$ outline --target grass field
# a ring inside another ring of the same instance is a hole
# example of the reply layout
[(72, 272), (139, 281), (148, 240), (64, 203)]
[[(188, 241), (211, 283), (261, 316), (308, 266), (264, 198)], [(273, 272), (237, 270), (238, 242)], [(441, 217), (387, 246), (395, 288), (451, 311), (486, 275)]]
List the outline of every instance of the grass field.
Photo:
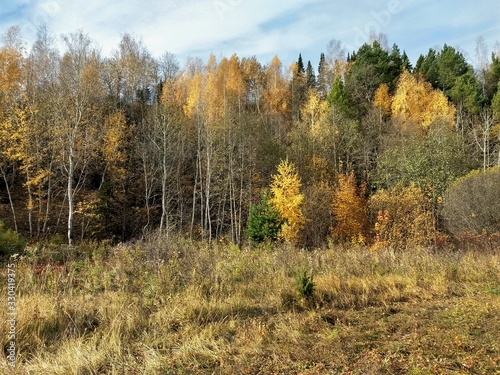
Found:
[[(243, 249), (227, 244), (212, 246), (183, 239), (155, 237), (146, 241), (112, 247), (104, 244), (86, 243), (72, 250), (60, 245), (31, 246), (16, 265), (16, 325), (17, 368), (11, 371), (6, 362), (7, 324), (1, 324), (0, 334), (4, 348), (0, 362), (0, 373), (35, 374), (419, 374), (500, 374), (500, 249), (427, 250), (412, 249), (401, 252), (382, 250), (375, 252), (363, 247), (331, 248), (314, 251), (302, 251), (285, 245), (275, 248)], [(0, 285), (1, 298), (7, 295), (7, 281)], [(2, 321), (6, 321), (6, 310), (2, 308)]]

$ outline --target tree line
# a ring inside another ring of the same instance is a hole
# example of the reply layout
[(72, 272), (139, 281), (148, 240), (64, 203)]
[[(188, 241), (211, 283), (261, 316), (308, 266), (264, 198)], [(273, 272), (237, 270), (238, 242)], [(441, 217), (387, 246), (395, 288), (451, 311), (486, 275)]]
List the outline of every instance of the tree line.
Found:
[[(142, 42), (125, 33), (112, 55), (103, 57), (96, 45), (81, 30), (63, 37), (65, 48), (62, 52), (46, 29), (40, 29), (37, 40), (27, 49), (16, 27), (5, 33), (0, 51), (0, 193), (3, 221), (16, 231), (35, 238), (63, 235), (69, 243), (86, 238), (124, 241), (156, 229), (167, 234), (177, 232), (207, 241), (229, 241), (240, 245), (251, 232), (249, 216), (267, 211), (284, 239), (306, 246), (320, 246), (329, 240), (382, 243), (404, 238), (429, 237), (431, 232), (446, 228), (441, 208), (446, 193), (457, 180), (475, 169), (500, 165), (500, 52), (488, 52), (483, 40), (478, 41), (478, 65), (473, 67), (459, 50), (448, 45), (427, 51), (413, 67), (406, 54), (376, 38), (348, 54), (338, 40), (330, 42), (316, 69), (300, 57), (287, 67), (277, 56), (264, 65), (254, 57), (209, 57), (207, 61), (191, 57), (183, 68), (171, 52), (154, 59)], [(391, 231), (405, 220), (426, 222), (418, 235)], [(288, 206), (287, 196), (297, 204)]]

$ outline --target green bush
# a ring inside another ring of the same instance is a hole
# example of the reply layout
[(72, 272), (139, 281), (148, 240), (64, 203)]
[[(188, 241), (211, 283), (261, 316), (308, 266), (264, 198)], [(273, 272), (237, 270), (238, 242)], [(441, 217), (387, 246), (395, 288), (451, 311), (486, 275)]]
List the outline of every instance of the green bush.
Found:
[(257, 205), (251, 205), (247, 226), (246, 234), (252, 244), (261, 243), (267, 241), (272, 242), (276, 241), (282, 225), (283, 221), (278, 210), (275, 209), (269, 201), (268, 194), (263, 194), (261, 202)]
[(0, 221), (0, 259), (4, 259), (14, 254), (19, 253), (23, 250), (25, 246), (25, 242), (18, 234), (13, 231), (9, 229), (5, 229), (4, 223)]
[(480, 170), (471, 172), (466, 176), (460, 179), (448, 189), (444, 197), (442, 214), (446, 228), (454, 235), (459, 235), (465, 232), (479, 234), (485, 232), (489, 234), (500, 232), (500, 201), (498, 198), (498, 191), (500, 184), (500, 167), (494, 167), (484, 171)]
[(295, 286), (298, 296), (306, 300), (311, 300), (313, 295), (315, 286), (312, 273), (310, 275), (306, 269), (304, 269), (300, 271), (295, 275)]

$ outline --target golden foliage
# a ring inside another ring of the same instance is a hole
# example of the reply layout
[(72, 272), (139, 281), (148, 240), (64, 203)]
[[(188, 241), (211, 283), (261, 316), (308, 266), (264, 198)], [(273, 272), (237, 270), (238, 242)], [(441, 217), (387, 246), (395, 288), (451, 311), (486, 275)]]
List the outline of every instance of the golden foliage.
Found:
[(354, 171), (338, 175), (338, 184), (333, 195), (333, 200), (332, 207), (335, 220), (335, 224), (332, 230), (334, 238), (342, 242), (361, 243), (365, 243), (367, 234), (368, 223), (365, 194), (366, 194), (366, 185), (364, 184), (358, 188)]
[(20, 87), (22, 71), (22, 57), (19, 51), (6, 47), (0, 48), (0, 100), (2, 100), (5, 95), (13, 95)]
[(421, 188), (414, 186), (406, 186), (398, 185), (389, 190), (380, 190), (371, 197), (369, 201), (370, 212), (377, 213), (377, 217), (374, 227), (376, 239), (375, 240), (374, 249), (382, 248), (388, 246), (397, 249), (403, 249), (430, 244), (435, 237), (436, 233), (434, 217), (432, 211), (432, 200), (425, 196)]
[(277, 170), (277, 174), (272, 176), (273, 180), (270, 187), (271, 195), (270, 203), (279, 211), (282, 217), (285, 222), (282, 227), (279, 237), (288, 242), (297, 243), (300, 230), (304, 227), (305, 221), (301, 208), (304, 197), (300, 190), (302, 184), (295, 165), (287, 160), (283, 160), (279, 165)]
[[(205, 107), (205, 114), (208, 120), (208, 123), (213, 125), (219, 122), (224, 116), (224, 96), (225, 90), (224, 74), (217, 63), (215, 56), (211, 53), (207, 65), (206, 73), (204, 77), (205, 81), (202, 92), (203, 103)], [(227, 60), (223, 62), (226, 66)]]
[(108, 172), (114, 180), (120, 180), (125, 176), (126, 172), (125, 168), (124, 168), (127, 156), (125, 150), (127, 139), (127, 131), (126, 118), (123, 111), (118, 111), (109, 116), (106, 120), (105, 124), (102, 151)]
[(289, 100), (290, 94), (287, 81), (283, 75), (283, 67), (281, 62), (277, 56), (275, 56), (270, 64), (266, 69), (265, 74), (266, 84), (263, 93), (263, 100), (264, 106), (268, 113), (275, 115), (275, 114), (279, 114), (283, 115), (287, 113), (289, 109), (287, 104)]
[(321, 128), (321, 120), (324, 118), (328, 111), (328, 103), (326, 100), (322, 100), (316, 90), (310, 89), (307, 94), (306, 100), (301, 110), (301, 115), (304, 121), (309, 127), (313, 136), (317, 137), (322, 136), (323, 132)]
[(189, 118), (193, 118), (199, 109), (200, 102), (201, 88), (201, 84), (202, 76), (200, 72), (197, 72), (187, 83), (187, 90), (186, 101), (183, 108), (185, 115)]
[(237, 98), (241, 98), (244, 93), (245, 88), (244, 86), (244, 82), (239, 60), (236, 54), (233, 54), (229, 60), (225, 59), (223, 60), (224, 64), (221, 62), (220, 69), (224, 75), (225, 89), (228, 94), (233, 97)]
[(384, 83), (376, 90), (374, 98), (374, 106), (380, 109), (384, 115), (389, 116), (391, 115), (392, 99), (389, 92), (389, 87), (388, 85)]
[(417, 124), (425, 128), (429, 127), (435, 120), (442, 120), (451, 126), (455, 123), (456, 110), (454, 105), (448, 101), (446, 97), (441, 91), (433, 89), (430, 83), (422, 79), (417, 78), (406, 70), (404, 70), (399, 79), (395, 95), (392, 99), (392, 104), (391, 108), (393, 118), (398, 118), (402, 120), (405, 125), (408, 122)]
[(169, 108), (171, 107), (174, 108), (177, 106), (181, 106), (183, 102), (184, 97), (186, 96), (185, 89), (185, 85), (179, 85), (177, 81), (169, 77), (165, 81), (162, 88), (161, 103)]

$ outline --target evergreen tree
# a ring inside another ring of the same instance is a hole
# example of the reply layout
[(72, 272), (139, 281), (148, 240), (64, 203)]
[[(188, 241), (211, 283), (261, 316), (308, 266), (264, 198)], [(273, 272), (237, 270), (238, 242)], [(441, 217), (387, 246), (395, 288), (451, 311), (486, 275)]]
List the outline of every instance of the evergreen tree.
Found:
[(393, 92), (403, 68), (403, 60), (396, 44), (390, 53), (383, 49), (378, 41), (374, 41), (372, 45), (365, 44), (355, 53), (350, 56), (350, 68), (345, 77), (345, 86), (346, 90), (349, 94), (351, 105), (359, 118), (363, 117), (370, 109), (376, 91), (379, 86), (384, 83), (388, 85), (391, 93)]
[(300, 74), (304, 74), (305, 72), (305, 70), (303, 60), (301, 54), (299, 54), (298, 61), (297, 60), (298, 72)]
[(491, 101), (497, 92), (498, 84), (500, 81), (500, 57), (493, 53), (492, 56), (492, 61), (486, 73), (485, 82), (484, 93), (487, 104)]
[(307, 83), (307, 89), (315, 88), (316, 86), (316, 79), (314, 71), (312, 65), (310, 61), (308, 61), (306, 73)]
[(445, 44), (436, 61), (438, 69), (438, 87), (444, 91), (450, 97), (450, 92), (454, 87), (458, 78), (467, 74), (473, 74), (473, 69), (467, 62), (462, 54), (454, 48)]
[(301, 53), (299, 55), (298, 61), (293, 63), (291, 67), (292, 73), (292, 78), (290, 84), (292, 115), (295, 120), (300, 120), (300, 110), (306, 99), (307, 87), (307, 79), (302, 58)]
[(336, 110), (338, 110), (343, 113), (347, 113), (349, 106), (349, 101), (348, 94), (345, 89), (343, 82), (339, 78), (335, 78), (330, 91), (327, 98), (328, 103)]
[(413, 69), (413, 67), (406, 52), (407, 51), (403, 51), (403, 54), (401, 58), (402, 60), (402, 66), (403, 70), (405, 69), (409, 71), (412, 71)]
[(420, 74), (430, 83), (431, 83), (434, 88), (438, 88), (438, 77), (437, 56), (437, 52), (431, 48), (426, 56), (421, 55), (417, 61), (414, 71), (415, 73)]
[(438, 52), (431, 48), (426, 56), (420, 56), (415, 67), (415, 72), (421, 74), (427, 81), (431, 83), (433, 87), (444, 91), (447, 96), (452, 99), (454, 86), (458, 83), (460, 78), (469, 75), (468, 82), (472, 76), (475, 81), (477, 79), (474, 74), (472, 66), (466, 62), (464, 55), (452, 47), (445, 44), (442, 50)]
[(317, 89), (318, 93), (322, 99), (325, 99), (328, 93), (329, 87), (331, 83), (332, 82), (328, 82), (328, 68), (325, 56), (325, 54), (321, 52), (318, 69), (317, 84)]
[(278, 210), (273, 207), (269, 200), (268, 193), (262, 195), (261, 201), (259, 204), (250, 206), (250, 211), (247, 225), (246, 234), (252, 244), (261, 243), (267, 241), (274, 242), (278, 237), (283, 221)]

